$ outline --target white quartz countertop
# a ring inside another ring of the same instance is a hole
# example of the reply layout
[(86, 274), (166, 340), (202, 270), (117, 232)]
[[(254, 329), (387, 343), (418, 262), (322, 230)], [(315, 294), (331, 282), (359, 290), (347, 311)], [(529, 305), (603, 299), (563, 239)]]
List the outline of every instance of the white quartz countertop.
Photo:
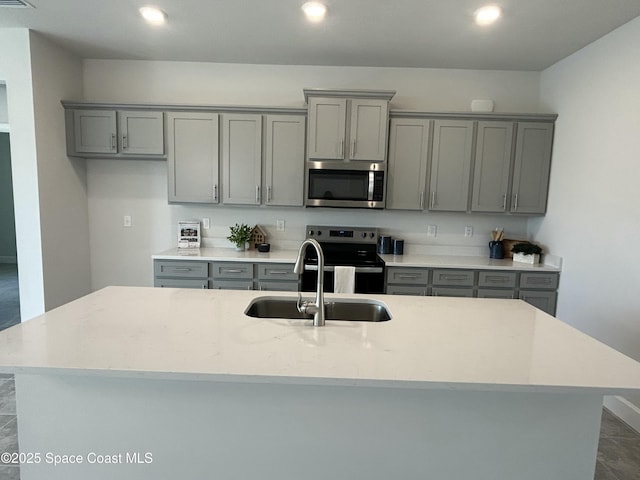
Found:
[(105, 288), (0, 333), (0, 372), (110, 375), (152, 378), (363, 386), (413, 388), (446, 388), (509, 391), (595, 391), (605, 394), (621, 394), (640, 390), (640, 364), (520, 300), (474, 299), (372, 295), (326, 295), (328, 301), (337, 296), (383, 300), (394, 317), (389, 321), (376, 323), (327, 320), (325, 327), (313, 327), (310, 320), (256, 319), (243, 314), (250, 301), (265, 292), (115, 287)]
[(210, 247), (195, 249), (182, 249), (174, 248), (151, 256), (155, 260), (191, 260), (214, 261), (233, 261), (256, 262), (279, 263), (295, 263), (298, 251), (296, 250), (272, 250), (269, 252), (260, 252), (256, 250), (237, 251), (231, 248)]
[[(397, 256), (388, 254), (380, 255), (387, 267), (411, 267), (446, 268), (531, 271), (548, 272), (560, 272), (560, 268), (554, 265), (542, 264), (530, 265), (530, 264), (514, 262), (510, 259), (492, 259), (482, 256), (428, 255), (406, 254)], [(263, 253), (253, 250), (239, 252), (229, 248), (212, 248), (188, 249), (175, 248), (153, 255), (153, 260), (191, 260), (214, 261), (235, 261), (281, 263), (294, 263), (297, 256), (298, 250), (275, 250)]]

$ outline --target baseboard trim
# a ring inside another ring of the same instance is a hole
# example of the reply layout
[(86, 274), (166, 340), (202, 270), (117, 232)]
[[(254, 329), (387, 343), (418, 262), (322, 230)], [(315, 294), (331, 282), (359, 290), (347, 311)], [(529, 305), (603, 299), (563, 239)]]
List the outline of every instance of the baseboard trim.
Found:
[(0, 256), (0, 263), (17, 264), (17, 257), (15, 256)]
[(637, 432), (640, 433), (640, 408), (627, 400), (623, 397), (619, 396), (604, 396), (604, 406), (614, 414), (626, 423)]

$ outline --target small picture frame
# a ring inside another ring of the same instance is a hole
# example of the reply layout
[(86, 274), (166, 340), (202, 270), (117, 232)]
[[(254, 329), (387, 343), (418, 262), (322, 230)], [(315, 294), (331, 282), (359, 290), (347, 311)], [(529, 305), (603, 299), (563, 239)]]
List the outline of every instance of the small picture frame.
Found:
[(178, 248), (200, 248), (201, 241), (200, 232), (200, 221), (180, 221), (178, 224)]

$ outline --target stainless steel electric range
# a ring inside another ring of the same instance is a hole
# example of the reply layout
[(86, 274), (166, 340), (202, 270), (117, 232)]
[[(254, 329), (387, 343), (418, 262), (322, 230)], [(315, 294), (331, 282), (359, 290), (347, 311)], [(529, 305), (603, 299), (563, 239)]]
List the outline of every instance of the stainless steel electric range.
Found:
[[(378, 228), (325, 226), (309, 225), (306, 229), (306, 238), (312, 238), (319, 242), (323, 250), (325, 258), (324, 279), (324, 292), (334, 292), (334, 266), (355, 266), (355, 293), (384, 293), (384, 261), (377, 255), (377, 247), (379, 235)], [(317, 279), (317, 256), (314, 248), (307, 248), (304, 259), (304, 271), (302, 275), (302, 291), (315, 291)]]

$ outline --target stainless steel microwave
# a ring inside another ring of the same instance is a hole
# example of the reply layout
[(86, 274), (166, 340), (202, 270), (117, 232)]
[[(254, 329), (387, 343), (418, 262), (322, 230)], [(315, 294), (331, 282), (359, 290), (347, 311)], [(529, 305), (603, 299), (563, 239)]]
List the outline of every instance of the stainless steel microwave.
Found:
[(385, 208), (385, 199), (386, 165), (377, 163), (335, 162), (308, 162), (306, 206), (313, 207), (340, 207), (363, 208)]

